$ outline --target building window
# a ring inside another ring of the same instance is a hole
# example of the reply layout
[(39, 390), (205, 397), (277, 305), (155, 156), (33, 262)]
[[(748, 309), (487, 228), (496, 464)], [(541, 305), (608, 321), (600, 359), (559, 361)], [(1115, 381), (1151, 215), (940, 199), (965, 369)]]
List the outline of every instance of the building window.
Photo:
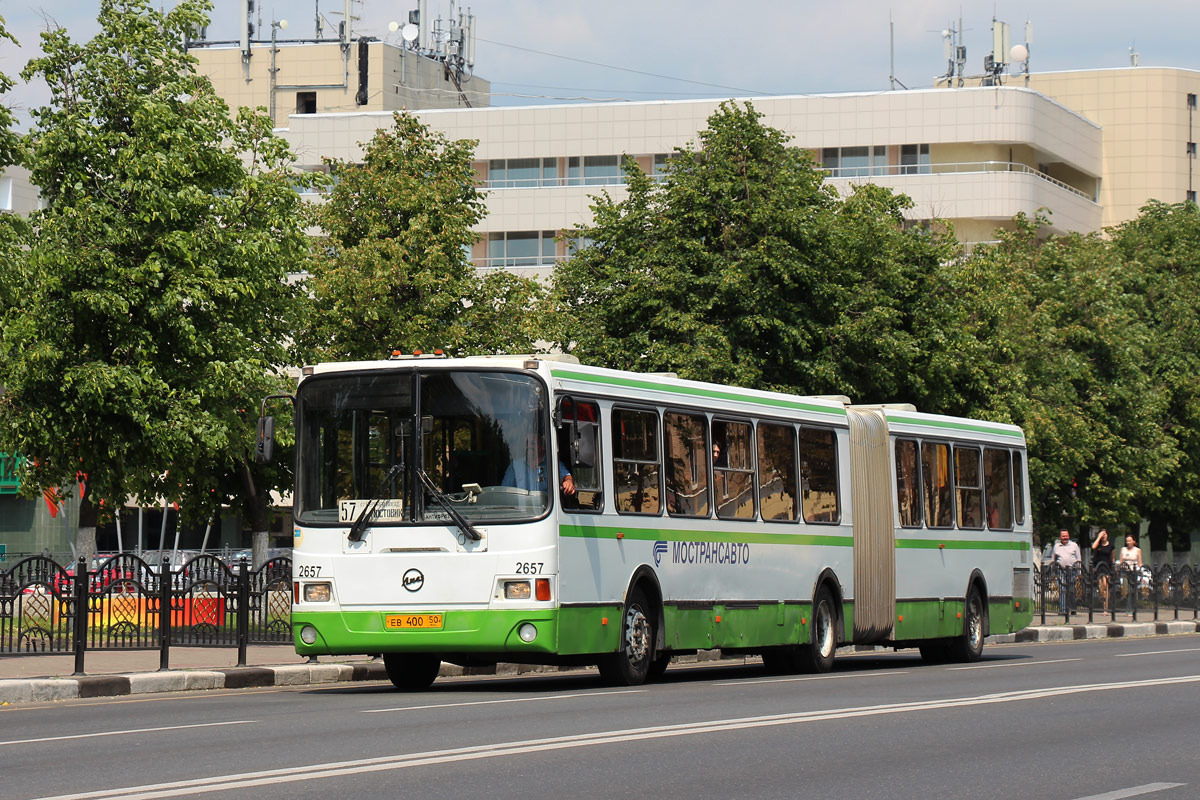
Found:
[(660, 177), (665, 174), (668, 162), (674, 157), (673, 154), (654, 154), (651, 176), (656, 177)]
[(873, 175), (883, 175), (888, 173), (887, 154), (887, 146), (855, 146), (857, 147), (827, 148), (822, 149), (822, 164), (835, 178), (858, 177)]
[(624, 183), (624, 178), (620, 164), (620, 156), (611, 156), (598, 156), (572, 157), (568, 158), (568, 172), (567, 181), (568, 185), (612, 185)]
[(1188, 190), (1186, 193), (1186, 201), (1193, 203), (1193, 204), (1197, 202), (1196, 191), (1192, 190)]
[(528, 267), (554, 264), (556, 260), (555, 231), (514, 231), (489, 233), (486, 266), (494, 268), (507, 267)]
[(1187, 106), (1189, 109), (1193, 109), (1197, 108), (1197, 95), (1194, 93), (1187, 93)]
[(487, 184), (489, 188), (516, 188), (554, 186), (559, 185), (558, 159), (553, 157), (547, 158), (503, 159), (493, 159), (489, 161), (488, 179)]
[(296, 97), (296, 114), (315, 114), (317, 110), (316, 95), (316, 91), (306, 91), (304, 92), (297, 92)]
[(929, 144), (909, 144), (902, 145), (900, 154), (901, 174), (927, 174), (931, 173), (930, 148)]

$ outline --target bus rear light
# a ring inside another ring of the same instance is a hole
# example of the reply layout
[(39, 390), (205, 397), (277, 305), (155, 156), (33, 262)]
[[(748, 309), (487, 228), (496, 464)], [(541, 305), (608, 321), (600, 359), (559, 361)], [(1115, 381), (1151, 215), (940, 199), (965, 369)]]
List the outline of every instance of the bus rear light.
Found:
[(549, 601), (551, 597), (550, 583), (549, 579), (543, 578), (535, 580), (535, 587), (536, 599), (539, 601)]
[(504, 588), (505, 599), (515, 600), (530, 599), (531, 595), (531, 586), (528, 580), (522, 581), (505, 581)]
[(308, 583), (304, 584), (303, 592), (304, 602), (329, 602), (331, 599), (331, 583)]

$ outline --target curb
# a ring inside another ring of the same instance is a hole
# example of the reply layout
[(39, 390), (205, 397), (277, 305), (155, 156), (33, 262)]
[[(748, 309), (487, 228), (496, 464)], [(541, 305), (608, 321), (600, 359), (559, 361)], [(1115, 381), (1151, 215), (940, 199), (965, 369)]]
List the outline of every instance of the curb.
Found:
[[(84, 698), (111, 697), (166, 692), (312, 685), (387, 680), (384, 663), (376, 661), (356, 664), (311, 664), (222, 668), (213, 670), (173, 670), (157, 672), (32, 679), (0, 679), (0, 705)], [(1200, 621), (1160, 621), (1140, 623), (1111, 623), (1028, 627), (1018, 632), (988, 636), (987, 644), (1001, 644), (1111, 638), (1127, 638), (1200, 633)], [(502, 663), (487, 667), (464, 667), (443, 663), (438, 677), (570, 672), (589, 668), (576, 666), (563, 667)], [(674, 663), (695, 663), (722, 660), (719, 649), (676, 658)], [(858, 648), (849, 646), (841, 649), (848, 652)]]

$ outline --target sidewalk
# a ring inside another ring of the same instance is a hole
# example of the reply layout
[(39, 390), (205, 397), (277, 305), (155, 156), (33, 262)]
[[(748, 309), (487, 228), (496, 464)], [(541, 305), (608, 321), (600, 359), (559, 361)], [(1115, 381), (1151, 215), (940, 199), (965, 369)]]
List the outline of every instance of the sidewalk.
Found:
[[(89, 651), (85, 658), (86, 676), (73, 676), (74, 658), (70, 655), (0, 655), (0, 706), (19, 703), (177, 691), (326, 684), (343, 682), (387, 680), (383, 663), (364, 656), (327, 657), (315, 664), (296, 654), (291, 645), (249, 646), (246, 666), (236, 666), (237, 650), (230, 648), (172, 648), (169, 671), (159, 671), (159, 651)], [(1118, 615), (1118, 622), (1085, 624), (1086, 615), (1078, 616), (1079, 624), (1053, 624), (1048, 614), (1046, 626), (1036, 624), (1016, 633), (989, 636), (988, 644), (999, 644), (1200, 633), (1200, 622), (1194, 620), (1133, 622), (1129, 615)], [(542, 671), (558, 672), (560, 668), (499, 664), (495, 674)], [(706, 651), (696, 656), (682, 656), (681, 661), (705, 661), (719, 659), (719, 651)], [(443, 663), (441, 677), (464, 675), (463, 668)], [(491, 668), (471, 673), (492, 674)]]

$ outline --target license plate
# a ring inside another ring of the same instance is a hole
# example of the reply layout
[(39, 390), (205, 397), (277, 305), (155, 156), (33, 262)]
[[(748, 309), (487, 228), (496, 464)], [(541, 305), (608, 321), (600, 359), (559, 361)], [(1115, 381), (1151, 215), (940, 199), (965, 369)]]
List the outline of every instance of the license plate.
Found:
[(444, 625), (444, 615), (440, 613), (433, 613), (429, 614), (390, 614), (385, 616), (385, 629), (418, 629), (435, 630), (442, 629)]

